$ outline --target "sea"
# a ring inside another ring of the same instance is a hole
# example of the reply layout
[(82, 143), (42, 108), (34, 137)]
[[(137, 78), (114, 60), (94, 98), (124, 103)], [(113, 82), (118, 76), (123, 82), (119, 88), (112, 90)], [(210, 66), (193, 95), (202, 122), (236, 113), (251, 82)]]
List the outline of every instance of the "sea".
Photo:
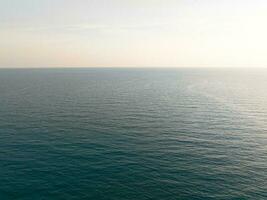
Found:
[(249, 68), (133, 68), (24, 69), (0, 69), (0, 200), (7, 200), (162, 200), (207, 200), (211, 199), (226, 200), (267, 200), (267, 69), (260, 69)]

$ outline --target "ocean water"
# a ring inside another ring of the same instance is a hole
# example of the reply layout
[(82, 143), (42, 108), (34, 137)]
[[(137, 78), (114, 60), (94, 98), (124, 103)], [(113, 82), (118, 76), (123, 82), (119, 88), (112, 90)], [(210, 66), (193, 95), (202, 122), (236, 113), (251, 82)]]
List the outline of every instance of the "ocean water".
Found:
[(234, 199), (238, 200), (247, 199), (267, 199), (267, 70), (261, 69), (114, 69), (105, 69), (0, 69), (0, 199), (39, 200), (79, 199), (108, 200), (149, 200)]

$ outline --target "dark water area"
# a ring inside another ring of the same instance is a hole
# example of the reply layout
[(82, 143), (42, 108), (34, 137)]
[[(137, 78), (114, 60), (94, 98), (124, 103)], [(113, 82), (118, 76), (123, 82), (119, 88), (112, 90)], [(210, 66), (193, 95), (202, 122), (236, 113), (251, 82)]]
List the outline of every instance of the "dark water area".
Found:
[(267, 70), (263, 69), (114, 69), (0, 69), (0, 199), (38, 200), (55, 199), (137, 200), (217, 199), (267, 199)]

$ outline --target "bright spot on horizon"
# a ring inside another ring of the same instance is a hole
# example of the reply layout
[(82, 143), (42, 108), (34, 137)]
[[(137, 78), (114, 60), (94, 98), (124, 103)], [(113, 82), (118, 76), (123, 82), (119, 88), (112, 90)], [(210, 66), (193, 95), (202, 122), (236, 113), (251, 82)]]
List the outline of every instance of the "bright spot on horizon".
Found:
[(73, 1), (67, 0), (0, 0), (0, 67), (4, 68), (19, 67), (267, 67), (267, 30), (266, 26), (267, 16), (267, 2), (263, 0), (226, 0), (222, 1), (206, 0), (126, 0), (77, 0)]

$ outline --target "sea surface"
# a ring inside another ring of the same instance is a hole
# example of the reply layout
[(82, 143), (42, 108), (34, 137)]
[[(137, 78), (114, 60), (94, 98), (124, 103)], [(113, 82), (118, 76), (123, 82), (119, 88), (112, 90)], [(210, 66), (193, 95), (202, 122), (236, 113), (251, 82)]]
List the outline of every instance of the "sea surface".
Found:
[(111, 200), (201, 200), (217, 199), (226, 200), (267, 199), (267, 69), (192, 69), (127, 69), (111, 68), (93, 69), (0, 69), (0, 200), (70, 200), (74, 199)]

